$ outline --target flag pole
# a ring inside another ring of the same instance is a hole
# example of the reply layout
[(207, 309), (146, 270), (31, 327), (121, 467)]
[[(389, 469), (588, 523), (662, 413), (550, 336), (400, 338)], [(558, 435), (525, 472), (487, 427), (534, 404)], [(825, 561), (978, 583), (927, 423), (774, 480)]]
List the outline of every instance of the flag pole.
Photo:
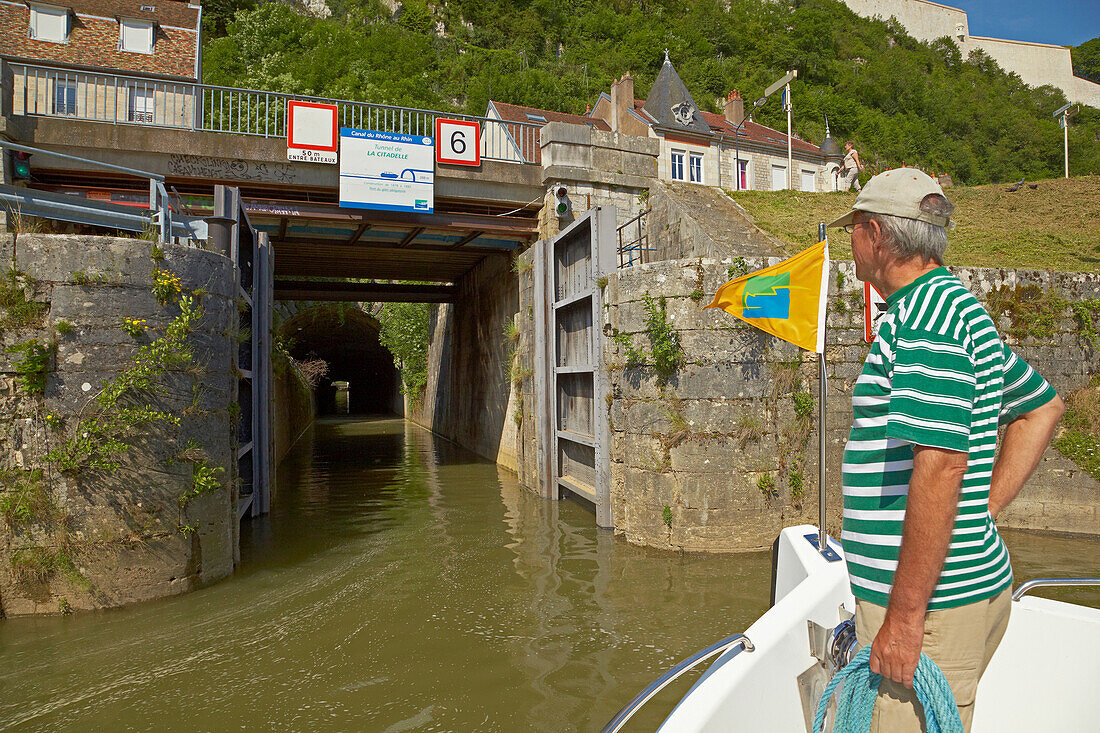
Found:
[[(827, 550), (826, 515), (826, 410), (827, 378), (824, 349), (819, 354), (819, 442), (820, 446), (819, 461), (819, 525), (818, 548), (820, 553), (824, 555)], [(824, 241), (826, 237), (826, 227), (825, 223), (819, 223), (819, 234), (818, 241)], [(823, 266), (827, 269), (829, 265), (827, 260)], [(818, 326), (824, 328), (824, 322)]]

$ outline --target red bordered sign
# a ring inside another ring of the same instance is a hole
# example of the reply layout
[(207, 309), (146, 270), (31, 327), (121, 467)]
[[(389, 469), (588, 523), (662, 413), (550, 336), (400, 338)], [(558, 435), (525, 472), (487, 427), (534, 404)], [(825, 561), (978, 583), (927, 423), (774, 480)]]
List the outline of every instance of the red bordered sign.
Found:
[(435, 123), (436, 153), (436, 162), (443, 164), (474, 166), (480, 166), (480, 127), (479, 123), (472, 121), (437, 118)]
[(292, 100), (288, 102), (288, 127), (287, 142), (288, 148), (329, 152), (337, 152), (339, 140), (337, 106), (333, 104), (326, 104)]

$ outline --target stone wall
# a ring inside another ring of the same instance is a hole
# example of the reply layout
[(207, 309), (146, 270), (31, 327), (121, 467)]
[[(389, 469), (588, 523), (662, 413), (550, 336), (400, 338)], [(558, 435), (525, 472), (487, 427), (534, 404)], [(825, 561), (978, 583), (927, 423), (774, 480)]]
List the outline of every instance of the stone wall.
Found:
[[(607, 331), (629, 335), (632, 348), (649, 351), (644, 297), (667, 298), (667, 318), (680, 339), (686, 364), (663, 380), (651, 365), (628, 367), (624, 345), (610, 340), (605, 360), (613, 385), (611, 472), (615, 530), (634, 543), (669, 549), (715, 551), (766, 549), (783, 526), (818, 520), (818, 394), (816, 358), (715, 309), (701, 310), (710, 298), (690, 297), (699, 290), (710, 295), (729, 278), (731, 261), (697, 260), (666, 261), (618, 271), (607, 284)], [(862, 292), (851, 262), (833, 262), (827, 352), (829, 398), (826, 405), (829, 533), (840, 532), (840, 460), (851, 422), (850, 393), (868, 349), (863, 340)], [(1050, 449), (1030, 483), (1000, 520), (1007, 527), (1100, 534), (1100, 484)], [(1008, 342), (1063, 393), (1083, 387), (1091, 374), (1100, 373), (1100, 351), (1083, 337), (1072, 315), (1066, 310), (1051, 337)], [(1100, 297), (1100, 276), (959, 268), (956, 272), (982, 298), (998, 287), (1035, 285), (1060, 291), (1069, 300)], [(746, 257), (750, 271), (779, 260)], [(520, 477), (528, 486), (532, 473), (523, 467)], [(1013, 325), (1002, 318), (1002, 332)]]
[[(172, 245), (154, 252), (151, 241), (123, 238), (26, 234), (1, 239), (0, 260), (6, 279), (12, 263), (25, 277), (6, 280), (0, 375), (0, 510), (0, 616), (110, 607), (181, 593), (231, 574), (238, 551), (235, 472), (237, 311), (234, 269), (229, 260), (215, 253)], [(163, 351), (149, 350), (181, 312), (181, 294), (169, 291), (165, 306), (151, 292), (156, 272), (178, 277), (179, 288), (201, 306), (203, 314), (184, 338), (192, 353), (165, 360)], [(43, 394), (27, 386), (25, 354), (10, 347), (31, 340), (46, 348)], [(129, 375), (129, 388), (110, 393), (124, 375)], [(122, 326), (126, 318), (137, 320), (130, 334)]]

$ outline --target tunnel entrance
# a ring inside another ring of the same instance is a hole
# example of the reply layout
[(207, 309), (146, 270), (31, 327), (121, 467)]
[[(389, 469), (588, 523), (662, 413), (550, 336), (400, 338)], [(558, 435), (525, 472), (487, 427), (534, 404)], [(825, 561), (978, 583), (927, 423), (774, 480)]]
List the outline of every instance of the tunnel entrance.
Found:
[(314, 388), (318, 415), (335, 414), (403, 414), (400, 378), (392, 355), (379, 341), (380, 326), (377, 320), (354, 305), (341, 303), (312, 306), (287, 319), (280, 329), (281, 337), (291, 340), (290, 354), (297, 360), (320, 358), (328, 364), (328, 372)]

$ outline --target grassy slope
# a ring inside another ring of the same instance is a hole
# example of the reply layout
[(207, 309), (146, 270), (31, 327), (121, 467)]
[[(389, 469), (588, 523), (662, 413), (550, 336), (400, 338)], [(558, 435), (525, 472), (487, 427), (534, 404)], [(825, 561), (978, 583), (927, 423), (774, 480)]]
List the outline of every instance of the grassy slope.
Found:
[[(944, 191), (956, 206), (957, 228), (950, 233), (946, 259), (952, 265), (1068, 271), (1100, 272), (1100, 176), (1085, 176), (1068, 179), (1041, 180), (1036, 191), (1025, 187), (1009, 193), (1005, 184), (948, 189)], [(852, 193), (817, 193), (744, 191), (731, 194), (761, 228), (786, 243), (792, 253), (815, 243), (817, 223), (830, 221), (848, 210), (856, 196)], [(833, 259), (851, 259), (849, 236), (840, 230), (830, 230), (830, 248)]]

